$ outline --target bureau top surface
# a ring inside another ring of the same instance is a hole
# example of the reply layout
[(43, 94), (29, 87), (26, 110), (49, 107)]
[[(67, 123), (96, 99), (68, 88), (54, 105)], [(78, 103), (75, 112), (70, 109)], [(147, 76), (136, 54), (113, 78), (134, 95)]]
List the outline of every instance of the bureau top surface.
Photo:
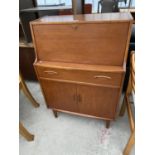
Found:
[(132, 21), (133, 19), (130, 13), (126, 12), (123, 12), (119, 13), (112, 13), (96, 14), (91, 14), (75, 15), (67, 15), (63, 16), (65, 15), (59, 16), (46, 16), (38, 19), (31, 22), (31, 24), (48, 24), (52, 23), (50, 24), (67, 23), (89, 23), (94, 22), (92, 23), (97, 22), (97, 23), (100, 22), (121, 22)]

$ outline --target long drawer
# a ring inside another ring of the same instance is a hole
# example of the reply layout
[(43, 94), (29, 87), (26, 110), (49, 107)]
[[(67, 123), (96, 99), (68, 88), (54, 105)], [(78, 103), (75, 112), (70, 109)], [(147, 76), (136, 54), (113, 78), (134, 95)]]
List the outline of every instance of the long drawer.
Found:
[(112, 86), (116, 87), (120, 87), (123, 75), (124, 72), (120, 73), (121, 72), (115, 72), (91, 71), (85, 70), (71, 69), (67, 69), (69, 68), (63, 69), (55, 68), (51, 66), (52, 67), (36, 66), (35, 66), (39, 77), (46, 78), (62, 80), (66, 80), (68, 81), (89, 83), (101, 85)]

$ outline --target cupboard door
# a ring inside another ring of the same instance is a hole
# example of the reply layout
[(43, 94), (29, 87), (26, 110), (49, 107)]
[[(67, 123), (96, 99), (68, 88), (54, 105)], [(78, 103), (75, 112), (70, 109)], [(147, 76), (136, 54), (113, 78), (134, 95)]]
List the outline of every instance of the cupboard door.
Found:
[(92, 86), (78, 85), (77, 88), (77, 92), (79, 109), (80, 113), (91, 115), (95, 116), (100, 117), (111, 119), (114, 119), (115, 115), (115, 112), (119, 97), (119, 90), (118, 88), (100, 87)]
[(54, 81), (41, 79), (41, 86), (42, 86), (46, 101), (49, 107), (52, 108), (64, 110), (68, 111), (77, 112), (78, 112), (77, 102), (76, 97), (76, 85), (74, 84), (65, 83), (61, 82), (56, 82)]

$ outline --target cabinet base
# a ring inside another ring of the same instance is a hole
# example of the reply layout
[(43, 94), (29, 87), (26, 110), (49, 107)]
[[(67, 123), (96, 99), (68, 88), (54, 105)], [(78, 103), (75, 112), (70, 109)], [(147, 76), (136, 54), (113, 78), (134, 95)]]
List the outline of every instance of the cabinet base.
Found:
[(80, 116), (92, 118), (105, 120), (106, 121), (105, 124), (106, 122), (106, 127), (107, 129), (110, 128), (110, 122), (114, 119), (110, 119), (99, 117), (89, 115), (77, 113), (63, 110), (57, 109), (52, 109), (53, 113), (56, 119), (58, 116), (57, 112), (61, 112), (75, 115)]

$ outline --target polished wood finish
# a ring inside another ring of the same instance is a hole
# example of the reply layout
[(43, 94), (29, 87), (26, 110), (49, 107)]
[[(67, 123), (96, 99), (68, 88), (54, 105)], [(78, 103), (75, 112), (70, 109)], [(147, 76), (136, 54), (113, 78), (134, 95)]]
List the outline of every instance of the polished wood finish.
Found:
[(114, 119), (115, 115), (115, 109), (116, 103), (115, 103), (117, 99), (118, 95), (118, 89), (112, 88), (99, 87), (93, 86), (78, 85), (77, 88), (78, 99), (79, 111), (81, 113), (95, 116), (100, 117), (108, 118), (110, 119)]
[(55, 112), (59, 111), (78, 115), (103, 119), (107, 120), (106, 125), (107, 129), (110, 125), (110, 121), (115, 119), (117, 109), (122, 87), (124, 77), (127, 51), (129, 42), (132, 19), (131, 15), (127, 13), (111, 13), (109, 14), (92, 14), (72, 16), (62, 16), (44, 17), (31, 22), (31, 30), (33, 38), (34, 46), (36, 53), (36, 59), (34, 66), (41, 85), (44, 96), (47, 103), (47, 107), (52, 108), (55, 115), (56, 116)]
[(123, 152), (123, 155), (129, 155), (132, 148), (135, 142), (135, 129), (131, 134), (131, 135), (127, 144)]
[(19, 122), (19, 131), (22, 136), (28, 141), (33, 141), (34, 139), (34, 135), (33, 135), (25, 128), (21, 122)]
[(76, 81), (88, 83), (92, 83), (105, 86), (118, 87), (120, 86), (122, 77), (123, 77), (124, 73), (114, 72), (107, 72), (101, 71), (99, 72), (95, 71), (81, 70), (74, 68), (69, 68), (71, 69), (65, 68), (63, 65), (61, 69), (49, 67), (42, 67), (38, 66), (40, 67), (36, 67), (37, 72), (39, 76), (40, 77), (54, 79), (64, 80), (69, 81)]
[(51, 68), (51, 66), (58, 69), (74, 70), (79, 70), (86, 71), (84, 70), (93, 71), (104, 72), (119, 73), (125, 72), (125, 65), (122, 66), (124, 67), (120, 66), (108, 66), (98, 65), (90, 64), (88, 65), (87, 63), (87, 65), (79, 63), (72, 63), (56, 62), (40, 61), (37, 60), (34, 65), (40, 68), (44, 67)]
[(41, 84), (45, 94), (46, 94), (46, 100), (49, 107), (52, 108), (60, 109), (70, 111), (77, 112), (77, 105), (75, 97), (76, 97), (76, 89), (75, 84), (64, 83), (62, 82), (58, 82), (47, 80), (42, 80), (41, 78)]
[[(123, 65), (124, 52), (126, 47), (128, 32), (129, 24), (128, 22), (124, 23), (106, 23), (106, 27), (105, 24), (96, 24), (98, 23), (84, 24), (77, 23), (71, 24), (64, 24), (63, 26), (59, 24), (55, 25), (54, 23), (52, 26), (45, 24), (34, 25), (34, 34), (36, 38), (35, 41), (36, 41), (38, 58), (39, 60), (46, 61), (66, 62), (73, 63), (93, 64), (104, 65)], [(90, 55), (94, 55), (95, 52), (95, 57), (90, 57)], [(105, 48), (107, 50), (101, 50)]]
[(120, 116), (123, 116), (125, 112), (125, 109), (127, 109), (129, 121), (131, 133), (130, 137), (126, 146), (123, 152), (123, 155), (129, 155), (131, 149), (135, 142), (135, 125), (134, 118), (131, 106), (129, 99), (129, 95), (133, 92), (135, 92), (135, 55), (133, 50), (130, 55), (130, 76), (128, 85), (127, 90), (125, 93), (124, 99), (120, 112)]
[(109, 121), (113, 120), (113, 119), (101, 117), (93, 116), (94, 115), (83, 114), (78, 112), (77, 114), (77, 112), (73, 112), (59, 109), (51, 109), (57, 112), (61, 112), (73, 115), (85, 117), (96, 119), (105, 120), (109, 120)]

